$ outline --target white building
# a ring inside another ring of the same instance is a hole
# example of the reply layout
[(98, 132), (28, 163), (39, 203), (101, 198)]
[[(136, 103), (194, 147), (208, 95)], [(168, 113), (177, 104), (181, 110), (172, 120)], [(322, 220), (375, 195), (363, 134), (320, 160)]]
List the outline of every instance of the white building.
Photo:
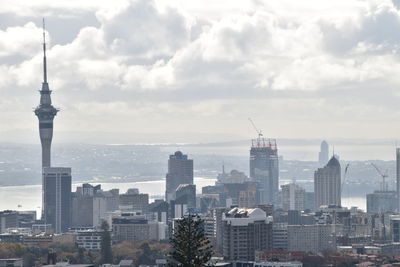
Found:
[(318, 224), (314, 225), (287, 225), (288, 247), (288, 251), (303, 251), (307, 252), (318, 253), (327, 250), (336, 250), (336, 238), (334, 233), (335, 229), (334, 225), (323, 225)]
[(78, 247), (87, 249), (88, 250), (100, 250), (101, 248), (102, 232), (98, 231), (89, 230), (87, 231), (81, 231), (77, 233), (76, 240)]
[(292, 210), (296, 210), (303, 211), (305, 208), (305, 191), (306, 190), (294, 183), (290, 183), (290, 184), (283, 185), (281, 186), (282, 190), (282, 206), (285, 211)]

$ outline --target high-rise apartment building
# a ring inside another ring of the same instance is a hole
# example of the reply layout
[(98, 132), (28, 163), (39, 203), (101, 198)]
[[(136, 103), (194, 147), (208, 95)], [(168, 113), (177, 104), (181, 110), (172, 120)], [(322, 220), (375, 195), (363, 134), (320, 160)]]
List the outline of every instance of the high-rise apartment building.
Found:
[(43, 167), (43, 219), (45, 224), (51, 224), (52, 229), (57, 233), (66, 232), (70, 226), (71, 220), (71, 168), (51, 167)]
[(250, 176), (254, 181), (258, 182), (260, 187), (259, 202), (262, 204), (269, 203), (273, 204), (277, 204), (278, 200), (279, 184), (279, 162), (278, 158), (276, 140), (264, 138), (260, 136), (256, 139), (253, 139), (251, 148), (250, 153)]
[(301, 188), (301, 187), (294, 183), (290, 183), (290, 184), (283, 185), (281, 186), (282, 190), (282, 206), (285, 211), (292, 210), (302, 211), (305, 210), (305, 189)]
[(179, 151), (169, 156), (168, 165), (168, 172), (166, 176), (166, 201), (169, 202), (174, 199), (176, 189), (178, 188), (180, 184), (193, 184), (193, 160), (188, 158), (188, 156)]
[(317, 210), (321, 205), (332, 205), (341, 206), (341, 167), (339, 161), (334, 155), (329, 161), (326, 166), (315, 171), (314, 176), (315, 205)]
[(223, 230), (223, 255), (225, 259), (235, 261), (235, 260), (252, 261), (255, 259), (255, 251), (260, 250), (270, 250), (274, 247), (272, 245), (273, 239), (272, 222), (272, 218), (266, 216), (266, 213), (262, 210), (258, 208), (250, 209), (245, 209), (235, 208), (224, 214), (223, 219), (222, 232)]
[(326, 165), (329, 159), (329, 146), (328, 144), (325, 140), (321, 142), (320, 150), (319, 155), (319, 166), (322, 167)]

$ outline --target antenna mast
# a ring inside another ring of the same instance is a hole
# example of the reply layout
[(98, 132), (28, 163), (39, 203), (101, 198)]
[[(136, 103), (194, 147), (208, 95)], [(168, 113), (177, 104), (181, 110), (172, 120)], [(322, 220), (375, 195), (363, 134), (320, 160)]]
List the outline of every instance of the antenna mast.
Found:
[(45, 21), (44, 17), (42, 22), (43, 32), (43, 56), (44, 54), (43, 61), (43, 69), (44, 67), (43, 74), (43, 83), (47, 83), (47, 70), (46, 53), (46, 44), (45, 27)]

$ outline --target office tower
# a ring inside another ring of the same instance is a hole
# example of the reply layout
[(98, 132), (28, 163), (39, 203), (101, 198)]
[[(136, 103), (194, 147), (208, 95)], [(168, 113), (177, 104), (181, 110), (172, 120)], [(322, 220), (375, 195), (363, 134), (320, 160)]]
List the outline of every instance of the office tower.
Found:
[(145, 212), (148, 210), (149, 200), (149, 195), (140, 193), (138, 189), (133, 190), (129, 189), (126, 194), (123, 194), (119, 195), (119, 203), (120, 209), (126, 209)]
[(325, 166), (329, 159), (329, 146), (328, 144), (325, 140), (321, 142), (319, 156), (319, 166), (321, 167)]
[(400, 212), (400, 148), (396, 148), (396, 180), (397, 198), (397, 211)]
[(196, 185), (190, 184), (180, 184), (176, 190), (175, 195), (175, 204), (186, 204), (188, 209), (192, 209), (196, 208)]
[(336, 250), (336, 238), (334, 234), (334, 225), (329, 225), (318, 224), (314, 225), (287, 225), (287, 231), (288, 251), (300, 251), (316, 253), (329, 250)]
[(188, 158), (188, 156), (179, 151), (169, 156), (168, 165), (168, 172), (166, 176), (166, 201), (169, 202), (174, 199), (175, 192), (180, 184), (193, 184), (193, 160)]
[(93, 185), (87, 183), (77, 187), (76, 192), (72, 193), (72, 213), (71, 226), (76, 228), (83, 227), (100, 227), (102, 220), (106, 220), (106, 213), (118, 209), (118, 204), (114, 203), (118, 201), (118, 190), (102, 191), (100, 185), (93, 186)]
[(43, 219), (45, 224), (51, 224), (53, 230), (57, 233), (66, 232), (70, 226), (71, 216), (71, 168), (51, 167), (43, 167)]
[(17, 211), (5, 210), (0, 212), (0, 234), (5, 233), (8, 228), (17, 228), (19, 227), (18, 220), (18, 213)]
[(374, 191), (374, 193), (367, 194), (367, 213), (378, 213), (393, 212), (396, 210), (397, 206), (397, 202), (396, 191)]
[(44, 55), (43, 60), (43, 80), (42, 87), (40, 91), (41, 98), (39, 106), (34, 111), (39, 120), (39, 130), (41, 142), (42, 150), (42, 168), (51, 166), (51, 145), (53, 133), (53, 120), (59, 110), (52, 106), (51, 97), (51, 90), (49, 90), (49, 86), (47, 80), (47, 73), (46, 50), (45, 34), (43, 30), (43, 36), (44, 40), (43, 45), (43, 51)]
[(326, 166), (317, 170), (314, 174), (314, 184), (315, 198), (316, 210), (322, 205), (332, 205), (341, 206), (341, 167), (339, 162), (335, 156), (332, 156)]
[(305, 210), (305, 189), (301, 188), (301, 187), (294, 183), (290, 183), (290, 184), (283, 185), (281, 186), (282, 190), (282, 203), (284, 211), (293, 210), (301, 211)]
[(277, 204), (278, 200), (279, 184), (279, 166), (277, 150), (276, 140), (264, 138), (260, 136), (258, 138), (252, 140), (252, 146), (250, 152), (250, 177), (255, 181), (259, 183), (260, 190), (260, 196), (259, 203), (262, 204), (269, 203), (273, 204)]
[(252, 261), (255, 259), (255, 250), (270, 250), (273, 248), (272, 243), (273, 239), (272, 224), (272, 217), (267, 217), (265, 212), (259, 208), (251, 209), (245, 209), (235, 208), (224, 214), (223, 221), (223, 255), (225, 259), (233, 261), (237, 260)]

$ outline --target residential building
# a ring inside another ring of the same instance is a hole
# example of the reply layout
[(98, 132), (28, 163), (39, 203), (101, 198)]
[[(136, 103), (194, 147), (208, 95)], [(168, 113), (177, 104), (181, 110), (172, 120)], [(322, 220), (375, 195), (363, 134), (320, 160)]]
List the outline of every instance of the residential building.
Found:
[(258, 208), (251, 209), (233, 208), (228, 212), (224, 213), (222, 221), (223, 221), (223, 225), (222, 229), (223, 233), (223, 255), (225, 259), (234, 261), (243, 260), (249, 261), (254, 260), (256, 250), (268, 250), (272, 249), (273, 234), (272, 227), (272, 217), (267, 217), (265, 212)]

